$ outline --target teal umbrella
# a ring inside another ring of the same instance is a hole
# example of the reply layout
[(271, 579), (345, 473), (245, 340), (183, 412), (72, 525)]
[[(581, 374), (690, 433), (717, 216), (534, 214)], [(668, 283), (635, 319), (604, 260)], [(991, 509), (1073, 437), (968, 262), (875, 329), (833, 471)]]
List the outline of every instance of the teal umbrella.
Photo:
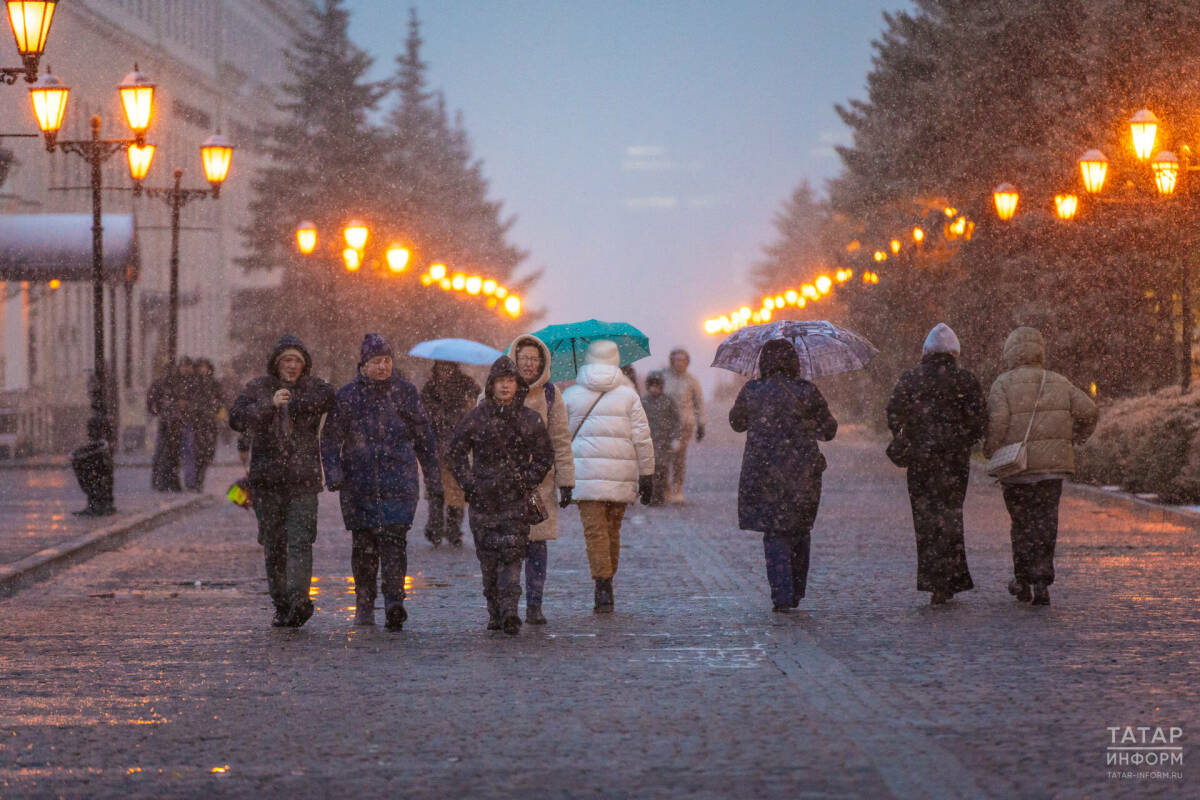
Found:
[(573, 380), (584, 361), (589, 342), (600, 340), (611, 340), (618, 346), (622, 366), (635, 362), (650, 355), (648, 337), (635, 327), (627, 323), (590, 320), (568, 324), (550, 325), (534, 333), (550, 350), (552, 360), (550, 381)]

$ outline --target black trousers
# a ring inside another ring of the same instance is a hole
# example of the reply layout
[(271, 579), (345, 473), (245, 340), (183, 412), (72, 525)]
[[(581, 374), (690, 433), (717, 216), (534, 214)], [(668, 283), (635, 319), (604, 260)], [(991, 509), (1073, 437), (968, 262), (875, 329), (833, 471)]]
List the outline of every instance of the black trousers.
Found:
[(764, 532), (763, 540), (767, 574), (773, 605), (795, 607), (805, 595), (810, 552), (810, 530), (806, 528), (795, 531)]
[(907, 469), (907, 482), (914, 525), (917, 553), (917, 590), (922, 591), (956, 593), (972, 589), (973, 584), (968, 568), (965, 550), (963, 511), (969, 476), (969, 455), (964, 453), (961, 457), (955, 456), (916, 461)]
[(404, 589), (407, 567), (406, 543), (409, 526), (391, 525), (381, 528), (352, 531), (352, 570), (355, 582), (356, 603), (359, 607), (374, 608), (377, 592), (377, 575), (382, 585), (385, 608), (402, 605), (406, 595)]
[(1014, 576), (1020, 582), (1050, 584), (1054, 582), (1054, 567), (1053, 562), (1058, 529), (1058, 515), (1062, 489), (1062, 479), (1052, 479), (1030, 484), (1003, 484), (1003, 497), (1012, 521), (1011, 534)]
[(529, 528), (527, 524), (510, 522), (480, 523), (472, 520), (471, 529), (481, 570), (483, 590), (490, 617), (497, 620), (516, 615), (521, 594), (521, 570), (527, 553)]
[(180, 476), (182, 439), (182, 426), (177, 422), (159, 419), (158, 433), (152, 465), (151, 476), (152, 489), (156, 491), (182, 491)]

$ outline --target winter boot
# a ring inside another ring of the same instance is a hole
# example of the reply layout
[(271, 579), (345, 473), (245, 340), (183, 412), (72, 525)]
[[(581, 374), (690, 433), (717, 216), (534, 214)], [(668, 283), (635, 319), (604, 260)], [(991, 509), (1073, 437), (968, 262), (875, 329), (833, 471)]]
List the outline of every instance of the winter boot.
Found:
[(445, 532), (446, 536), (452, 546), (457, 548), (461, 548), (463, 544), (463, 538), (462, 525), (465, 512), (464, 508), (458, 507), (449, 507), (446, 509)]
[(360, 603), (356, 605), (356, 611), (354, 623), (357, 626), (372, 626), (375, 624), (374, 613), (374, 603), (369, 605)]
[(492, 600), (488, 599), (487, 604), (489, 619), (486, 630), (493, 631), (501, 629), (501, 620), (499, 610), (497, 606)]
[(407, 618), (407, 613), (405, 608), (401, 602), (390, 606), (386, 610), (386, 630), (391, 631), (400, 631)]
[(612, 613), (614, 609), (614, 602), (611, 578), (597, 578), (595, 581), (595, 602), (594, 613)]
[(1019, 602), (1030, 602), (1032, 597), (1029, 584), (1024, 581), (1019, 581), (1015, 578), (1008, 583), (1008, 590)]
[(547, 620), (543, 614), (541, 608), (541, 604), (528, 604), (526, 612), (526, 623), (533, 625), (543, 625), (547, 623)]
[(1050, 605), (1050, 599), (1047, 585), (1043, 583), (1034, 583), (1032, 589), (1032, 605)]
[(946, 603), (951, 599), (953, 595), (947, 592), (934, 590), (931, 594), (930, 605), (941, 605)]
[(298, 628), (303, 626), (312, 616), (314, 612), (314, 606), (310, 599), (305, 599), (293, 606), (287, 622), (287, 626)]
[(440, 545), (445, 527), (444, 515), (445, 509), (443, 501), (439, 499), (429, 499), (428, 504), (428, 520), (424, 532), (425, 537), (435, 548)]
[(521, 621), (519, 616), (515, 613), (504, 617), (501, 626), (505, 634), (512, 636), (519, 634), (521, 627)]
[(272, 622), (272, 627), (284, 627), (288, 626), (288, 622), (290, 615), (290, 609), (285, 605), (276, 605), (275, 612)]

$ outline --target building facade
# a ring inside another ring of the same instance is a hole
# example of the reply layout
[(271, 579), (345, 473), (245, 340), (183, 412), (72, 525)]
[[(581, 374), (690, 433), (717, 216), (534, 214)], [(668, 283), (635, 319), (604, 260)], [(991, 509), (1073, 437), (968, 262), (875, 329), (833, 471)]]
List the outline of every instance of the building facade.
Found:
[[(234, 350), (229, 338), (231, 299), (239, 290), (262, 287), (276, 279), (268, 274), (247, 276), (236, 263), (242, 249), (240, 228), (248, 218), (252, 177), (265, 156), (257, 144), (275, 112), (276, 88), (285, 80), (285, 51), (307, 20), (307, 0), (73, 0), (59, 4), (42, 64), (72, 89), (60, 139), (87, 139), (91, 116), (100, 115), (104, 138), (129, 137), (115, 87), (135, 66), (157, 85), (154, 117), (146, 139), (158, 146), (145, 186), (171, 186), (173, 168), (183, 168), (183, 186), (206, 188), (198, 148), (207, 137), (220, 130), (236, 147), (233, 166), (219, 198), (193, 201), (181, 213), (179, 355), (211, 358), (219, 375), (227, 374)], [(87, 384), (92, 364), (92, 286), (87, 281), (8, 281), (0, 282), (0, 458), (6, 450), (62, 452), (82, 442), (87, 409)], [(133, 282), (106, 289), (106, 354), (118, 388), (124, 447), (144, 447), (146, 389), (165, 360), (170, 240), (170, 209), (160, 198), (133, 197), (126, 161), (120, 153), (104, 165), (103, 213), (132, 216), (140, 267)], [(47, 153), (41, 138), (4, 138), (0, 143), (8, 152), (7, 176), (0, 188), (0, 215), (91, 214), (90, 172), (86, 161), (73, 154)], [(0, 133), (37, 133), (25, 83), (0, 87)], [(18, 60), (14, 50), (4, 56), (4, 64)]]

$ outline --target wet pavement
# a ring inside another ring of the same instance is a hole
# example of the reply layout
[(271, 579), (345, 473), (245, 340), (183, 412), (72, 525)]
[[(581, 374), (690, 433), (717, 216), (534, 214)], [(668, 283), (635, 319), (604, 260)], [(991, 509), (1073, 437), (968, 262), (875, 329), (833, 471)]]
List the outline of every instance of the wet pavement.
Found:
[[(488, 632), (473, 551), (429, 548), (416, 527), (410, 538), (410, 618), (401, 634), (354, 627), (348, 544), (332, 495), (323, 495), (313, 591), (318, 613), (301, 631), (273, 630), (252, 515), (225, 503), (159, 528), (0, 603), (0, 796), (325, 796), (370, 792), (413, 797), (531, 794), (544, 796), (1031, 797), (1195, 797), (1200, 783), (1187, 768), (1200, 715), (1199, 532), (1176, 526), (1138, 522), (1124, 512), (1065, 497), (1056, 582), (1048, 609), (1016, 604), (1003, 588), (1010, 572), (1007, 520), (997, 487), (973, 483), (967, 505), (968, 553), (977, 589), (940, 608), (915, 590), (914, 543), (902, 478), (875, 445), (849, 433), (825, 448), (830, 464), (814, 541), (809, 593), (798, 614), (771, 614), (759, 536), (736, 531), (737, 441), (718, 434), (693, 449), (687, 506), (632, 510), (625, 525), (614, 615), (594, 616), (578, 513), (563, 512), (561, 539), (551, 543), (545, 628), (525, 627), (518, 638)], [(1178, 726), (1183, 735), (1183, 778), (1109, 777), (1110, 726)]]

